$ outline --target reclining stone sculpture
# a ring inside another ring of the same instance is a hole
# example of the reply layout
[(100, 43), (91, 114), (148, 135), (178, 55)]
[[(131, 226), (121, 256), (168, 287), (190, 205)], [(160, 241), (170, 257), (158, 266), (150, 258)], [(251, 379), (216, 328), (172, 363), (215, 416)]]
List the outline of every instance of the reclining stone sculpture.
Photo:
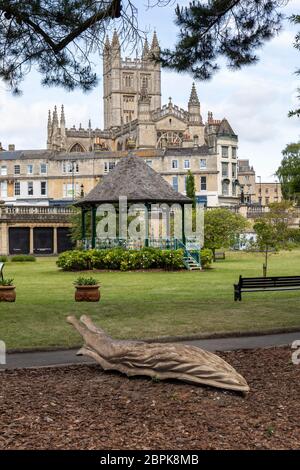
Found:
[(191, 384), (206, 385), (219, 388), (244, 392), (249, 392), (249, 387), (245, 379), (231, 366), (224, 360), (212, 353), (193, 346), (189, 346), (178, 343), (149, 343), (137, 341), (114, 340), (110, 337), (100, 328), (94, 325), (91, 319), (84, 315), (79, 320), (72, 316), (67, 317), (68, 323), (72, 324), (84, 339), (84, 345), (76, 354), (90, 356), (105, 370), (115, 370), (130, 376), (148, 376), (162, 380), (169, 379), (177, 379)]

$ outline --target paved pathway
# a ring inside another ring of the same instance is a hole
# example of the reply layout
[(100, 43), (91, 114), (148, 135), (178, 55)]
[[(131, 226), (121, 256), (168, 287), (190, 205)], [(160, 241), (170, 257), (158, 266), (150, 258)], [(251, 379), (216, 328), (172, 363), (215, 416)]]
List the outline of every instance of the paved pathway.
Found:
[[(291, 345), (293, 341), (300, 340), (300, 331), (298, 332), (260, 336), (234, 338), (212, 339), (185, 341), (183, 343), (199, 347), (211, 351), (225, 351), (241, 349), (250, 349), (263, 348), (275, 346)], [(80, 357), (76, 356), (77, 350), (59, 350), (61, 351), (41, 352), (32, 352), (7, 354), (7, 365), (0, 365), (0, 370), (22, 368), (27, 368), (51, 366), (57, 366), (88, 363), (93, 363), (93, 360), (85, 357)]]

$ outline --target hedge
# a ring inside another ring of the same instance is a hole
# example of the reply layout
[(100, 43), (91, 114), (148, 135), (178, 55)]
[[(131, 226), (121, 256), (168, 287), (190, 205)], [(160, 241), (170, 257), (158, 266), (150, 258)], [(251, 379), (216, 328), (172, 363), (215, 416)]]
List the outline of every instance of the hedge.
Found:
[(16, 255), (11, 258), (12, 263), (13, 262), (35, 262), (36, 260), (35, 256), (31, 255)]
[(57, 265), (65, 271), (75, 271), (95, 269), (105, 269), (126, 271), (130, 270), (149, 269), (156, 269), (174, 270), (184, 268), (183, 259), (183, 250), (162, 250), (149, 248), (145, 248), (140, 250), (126, 250), (119, 248), (106, 250), (93, 250), (83, 251), (75, 250), (62, 253), (57, 260)]
[[(127, 271), (131, 270), (150, 269), (176, 270), (184, 268), (183, 257), (184, 253), (183, 250), (162, 250), (154, 248), (144, 248), (140, 250), (125, 250), (121, 248), (116, 248), (107, 250), (96, 250), (96, 249), (85, 251), (74, 250), (65, 252), (60, 255), (57, 261), (57, 266), (61, 268), (65, 271), (81, 271), (95, 269), (103, 269)], [(212, 261), (212, 254), (211, 250), (202, 250), (201, 255), (202, 266), (205, 268), (209, 267)]]

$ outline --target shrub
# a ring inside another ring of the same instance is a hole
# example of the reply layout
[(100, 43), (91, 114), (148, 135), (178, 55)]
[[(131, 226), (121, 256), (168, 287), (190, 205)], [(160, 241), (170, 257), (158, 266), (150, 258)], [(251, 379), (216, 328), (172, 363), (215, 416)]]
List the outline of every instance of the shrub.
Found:
[(36, 260), (35, 256), (31, 255), (16, 255), (11, 258), (12, 263), (13, 262), (35, 262)]
[(0, 258), (0, 262), (7, 262), (8, 261), (8, 257), (4, 255), (1, 255)]
[(173, 270), (184, 268), (183, 259), (183, 250), (163, 250), (152, 248), (146, 248), (139, 250), (126, 250), (119, 248), (106, 250), (95, 250), (81, 251), (75, 250), (62, 253), (57, 260), (57, 266), (61, 268), (65, 271), (77, 271), (93, 269), (106, 269), (126, 271), (130, 270), (149, 269), (162, 268), (160, 269)]
[(0, 286), (5, 286), (5, 287), (9, 286), (13, 286), (13, 281), (15, 280), (11, 279), (2, 279), (4, 280), (0, 280)]
[(92, 277), (86, 277), (80, 276), (74, 281), (74, 285), (77, 286), (95, 286), (99, 284), (97, 280), (98, 279), (96, 279)]
[(74, 250), (72, 251), (67, 251), (61, 254), (57, 261), (57, 266), (61, 268), (65, 271), (76, 271), (87, 270), (91, 269), (91, 251), (84, 251)]
[(288, 237), (289, 241), (298, 245), (299, 243), (300, 245), (300, 229), (295, 228), (291, 228), (289, 229), (288, 230)]
[(213, 261), (213, 253), (211, 249), (202, 249), (201, 252), (201, 262), (202, 268), (207, 269), (210, 267)]

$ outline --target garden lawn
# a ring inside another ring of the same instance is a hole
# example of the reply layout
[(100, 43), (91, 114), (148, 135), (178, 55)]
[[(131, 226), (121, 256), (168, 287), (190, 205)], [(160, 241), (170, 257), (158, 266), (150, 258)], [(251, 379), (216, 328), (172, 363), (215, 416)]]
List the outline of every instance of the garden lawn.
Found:
[[(215, 263), (213, 269), (203, 272), (99, 272), (93, 274), (101, 283), (101, 303), (74, 303), (74, 281), (79, 273), (68, 273), (60, 271), (55, 264), (55, 258), (39, 258), (36, 263), (7, 263), (4, 270), (5, 277), (13, 277), (17, 288), (17, 300), (15, 304), (0, 303), (0, 339), (5, 341), (8, 349), (16, 349), (58, 347), (70, 347), (80, 345), (82, 340), (65, 321), (67, 315), (74, 314), (78, 316), (88, 314), (111, 335), (117, 338), (150, 338), (169, 335), (184, 335), (206, 333), (264, 330), (282, 327), (300, 327), (300, 291), (243, 294), (243, 302), (233, 302), (233, 283), (238, 281), (239, 275), (248, 276), (261, 276), (263, 259), (261, 254), (228, 253), (226, 260)], [(268, 275), (300, 275), (300, 250), (271, 255)]]

